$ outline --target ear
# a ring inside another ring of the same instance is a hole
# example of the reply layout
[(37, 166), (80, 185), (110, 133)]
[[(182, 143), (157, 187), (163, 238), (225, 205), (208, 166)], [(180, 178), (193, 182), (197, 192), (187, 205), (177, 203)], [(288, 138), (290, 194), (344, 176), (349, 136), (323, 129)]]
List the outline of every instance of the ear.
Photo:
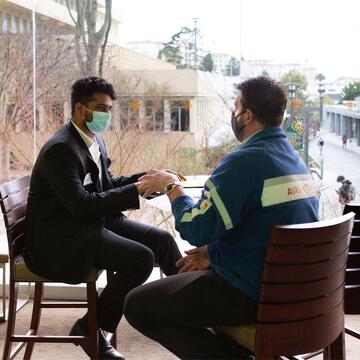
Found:
[(84, 106), (81, 105), (83, 104), (77, 103), (75, 105), (75, 113), (79, 116), (83, 117), (85, 114), (85, 110)]
[(248, 108), (246, 115), (245, 114), (245, 119), (244, 123), (247, 125), (251, 124), (252, 123), (256, 120), (254, 113), (250, 110)]

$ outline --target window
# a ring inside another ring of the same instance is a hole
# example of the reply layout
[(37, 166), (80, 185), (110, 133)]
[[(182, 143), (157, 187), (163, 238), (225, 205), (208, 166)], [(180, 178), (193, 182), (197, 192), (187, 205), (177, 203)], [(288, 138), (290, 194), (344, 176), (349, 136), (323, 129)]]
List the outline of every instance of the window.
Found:
[(9, 14), (4, 14), (3, 21), (3, 32), (6, 33), (10, 31), (11, 19), (11, 15)]
[(171, 131), (190, 131), (189, 117), (190, 105), (190, 101), (186, 100), (184, 101), (174, 101), (170, 102), (171, 114)]
[(150, 131), (164, 131), (164, 102), (161, 100), (152, 100), (150, 101), (145, 101), (145, 103), (146, 129)]
[(28, 31), (28, 20), (26, 19), (21, 19), (20, 26), (20, 32), (23, 33)]
[(120, 126), (122, 130), (130, 130), (138, 129), (139, 127), (139, 101), (135, 100), (122, 100), (120, 103)]
[(13, 19), (12, 24), (12, 32), (15, 33), (19, 33), (20, 31), (20, 21), (19, 17), (15, 16), (13, 16), (12, 21)]

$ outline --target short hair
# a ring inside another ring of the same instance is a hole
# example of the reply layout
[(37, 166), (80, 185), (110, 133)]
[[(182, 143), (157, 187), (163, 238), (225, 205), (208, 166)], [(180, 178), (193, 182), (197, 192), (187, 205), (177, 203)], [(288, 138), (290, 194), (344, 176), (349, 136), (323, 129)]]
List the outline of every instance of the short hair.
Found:
[(274, 80), (268, 77), (260, 76), (259, 77), (251, 78), (239, 84), (237, 88), (242, 93), (241, 102), (243, 109), (248, 109), (252, 111), (258, 121), (267, 127), (275, 127), (281, 125), (286, 107), (287, 97), (280, 85)]
[(75, 111), (75, 106), (77, 103), (81, 103), (85, 105), (91, 101), (95, 93), (104, 93), (110, 96), (112, 100), (116, 100), (117, 96), (112, 84), (108, 82), (104, 79), (99, 77), (93, 76), (89, 76), (80, 79), (75, 82), (72, 86), (71, 99), (71, 110), (73, 115)]
[(337, 177), (337, 182), (341, 182), (345, 181), (345, 177), (341, 175)]

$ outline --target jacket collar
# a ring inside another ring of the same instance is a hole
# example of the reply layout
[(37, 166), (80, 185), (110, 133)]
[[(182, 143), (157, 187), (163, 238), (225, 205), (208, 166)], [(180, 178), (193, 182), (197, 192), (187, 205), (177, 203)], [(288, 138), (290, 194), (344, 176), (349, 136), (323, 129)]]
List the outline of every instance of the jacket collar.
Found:
[[(89, 151), (89, 145), (81, 135), (72, 122), (71, 120), (69, 123), (65, 125), (68, 130), (75, 139), (79, 146), (85, 150), (88, 156), (92, 159), (92, 157)], [(98, 136), (96, 136), (96, 140), (95, 141), (99, 144), (99, 148), (102, 156), (105, 157), (105, 151), (99, 140)]]
[[(83, 138), (82, 138), (72, 122), (71, 121), (65, 125), (67, 129), (74, 138), (76, 142), (85, 152), (87, 157), (90, 161), (93, 169), (92, 174), (92, 178), (93, 182), (97, 184), (98, 189), (100, 192), (100, 186), (98, 172), (99, 170), (97, 165), (94, 161), (89, 151), (89, 149)], [(102, 165), (102, 174), (103, 190), (110, 188), (107, 173), (108, 164), (107, 163), (107, 158), (105, 155), (105, 150), (102, 142), (98, 136), (96, 136), (96, 140), (99, 145), (101, 155), (100, 157)]]
[(244, 148), (249, 146), (254, 143), (260, 140), (268, 139), (273, 138), (286, 138), (286, 136), (282, 128), (277, 126), (278, 127), (271, 127), (265, 128), (255, 133), (248, 138), (241, 144), (240, 143), (240, 148)]
[(70, 121), (69, 123), (65, 125), (65, 126), (70, 133), (73, 137), (79, 146), (84, 150), (85, 150), (86, 154), (92, 159), (91, 155), (89, 151), (88, 147), (82, 138), (79, 133), (76, 129), (73, 123)]
[(96, 140), (95, 140), (91, 138), (84, 132), (71, 120), (71, 123), (75, 128), (79, 134), (83, 141), (84, 141), (88, 148), (90, 148)]

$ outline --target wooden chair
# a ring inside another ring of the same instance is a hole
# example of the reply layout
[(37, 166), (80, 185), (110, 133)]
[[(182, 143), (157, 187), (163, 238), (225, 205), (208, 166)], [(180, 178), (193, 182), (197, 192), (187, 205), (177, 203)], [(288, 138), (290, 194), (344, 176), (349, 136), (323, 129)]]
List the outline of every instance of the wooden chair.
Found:
[[(355, 314), (360, 315), (360, 204), (346, 204), (344, 210), (344, 214), (347, 214), (351, 212), (355, 213), (354, 227), (353, 228), (349, 250), (348, 263), (347, 263), (345, 287), (345, 314)], [(360, 339), (360, 332), (345, 326), (345, 332), (348, 334)]]
[(344, 288), (345, 274), (350, 238), (353, 225), (354, 214), (350, 213), (334, 220), (299, 225), (279, 226), (274, 227), (266, 256), (261, 286), (257, 319), (257, 324), (235, 327), (221, 327), (220, 330), (226, 333), (242, 347), (255, 354), (256, 359), (270, 359), (282, 356), (290, 357), (301, 354), (312, 353), (324, 348), (324, 359), (345, 359), (344, 340)]
[(8, 258), (8, 254), (4, 254), (0, 253), (0, 267), (2, 271), (2, 297), (1, 295), (2, 301), (2, 311), (0, 317), (0, 322), (2, 322), (6, 321), (6, 264), (7, 264), (9, 260)]
[[(49, 302), (43, 301), (43, 297), (44, 283), (53, 281), (41, 277), (31, 272), (27, 267), (22, 256), (24, 247), (24, 235), (27, 201), (30, 176), (25, 177), (11, 181), (0, 186), (0, 203), (4, 219), (6, 229), (9, 248), (10, 270), (10, 281), (9, 308), (7, 330), (3, 356), (4, 360), (13, 359), (25, 344), (26, 346), (24, 359), (30, 359), (35, 342), (50, 343), (88, 343), (92, 353), (91, 359), (98, 359), (97, 303), (97, 295), (96, 282), (103, 270), (93, 269), (86, 280), (87, 294), (87, 302)], [(37, 335), (40, 321), (41, 310), (45, 308), (88, 308), (89, 320), (89, 335), (85, 337), (83, 336), (43, 336)], [(24, 335), (14, 335), (16, 312), (17, 298), (19, 282), (35, 282), (35, 287), (32, 316), (29, 331)], [(114, 347), (116, 347), (116, 333), (107, 335)], [(107, 276), (108, 282), (113, 275), (113, 272), (107, 272)], [(12, 350), (12, 342), (18, 342), (17, 346)]]

